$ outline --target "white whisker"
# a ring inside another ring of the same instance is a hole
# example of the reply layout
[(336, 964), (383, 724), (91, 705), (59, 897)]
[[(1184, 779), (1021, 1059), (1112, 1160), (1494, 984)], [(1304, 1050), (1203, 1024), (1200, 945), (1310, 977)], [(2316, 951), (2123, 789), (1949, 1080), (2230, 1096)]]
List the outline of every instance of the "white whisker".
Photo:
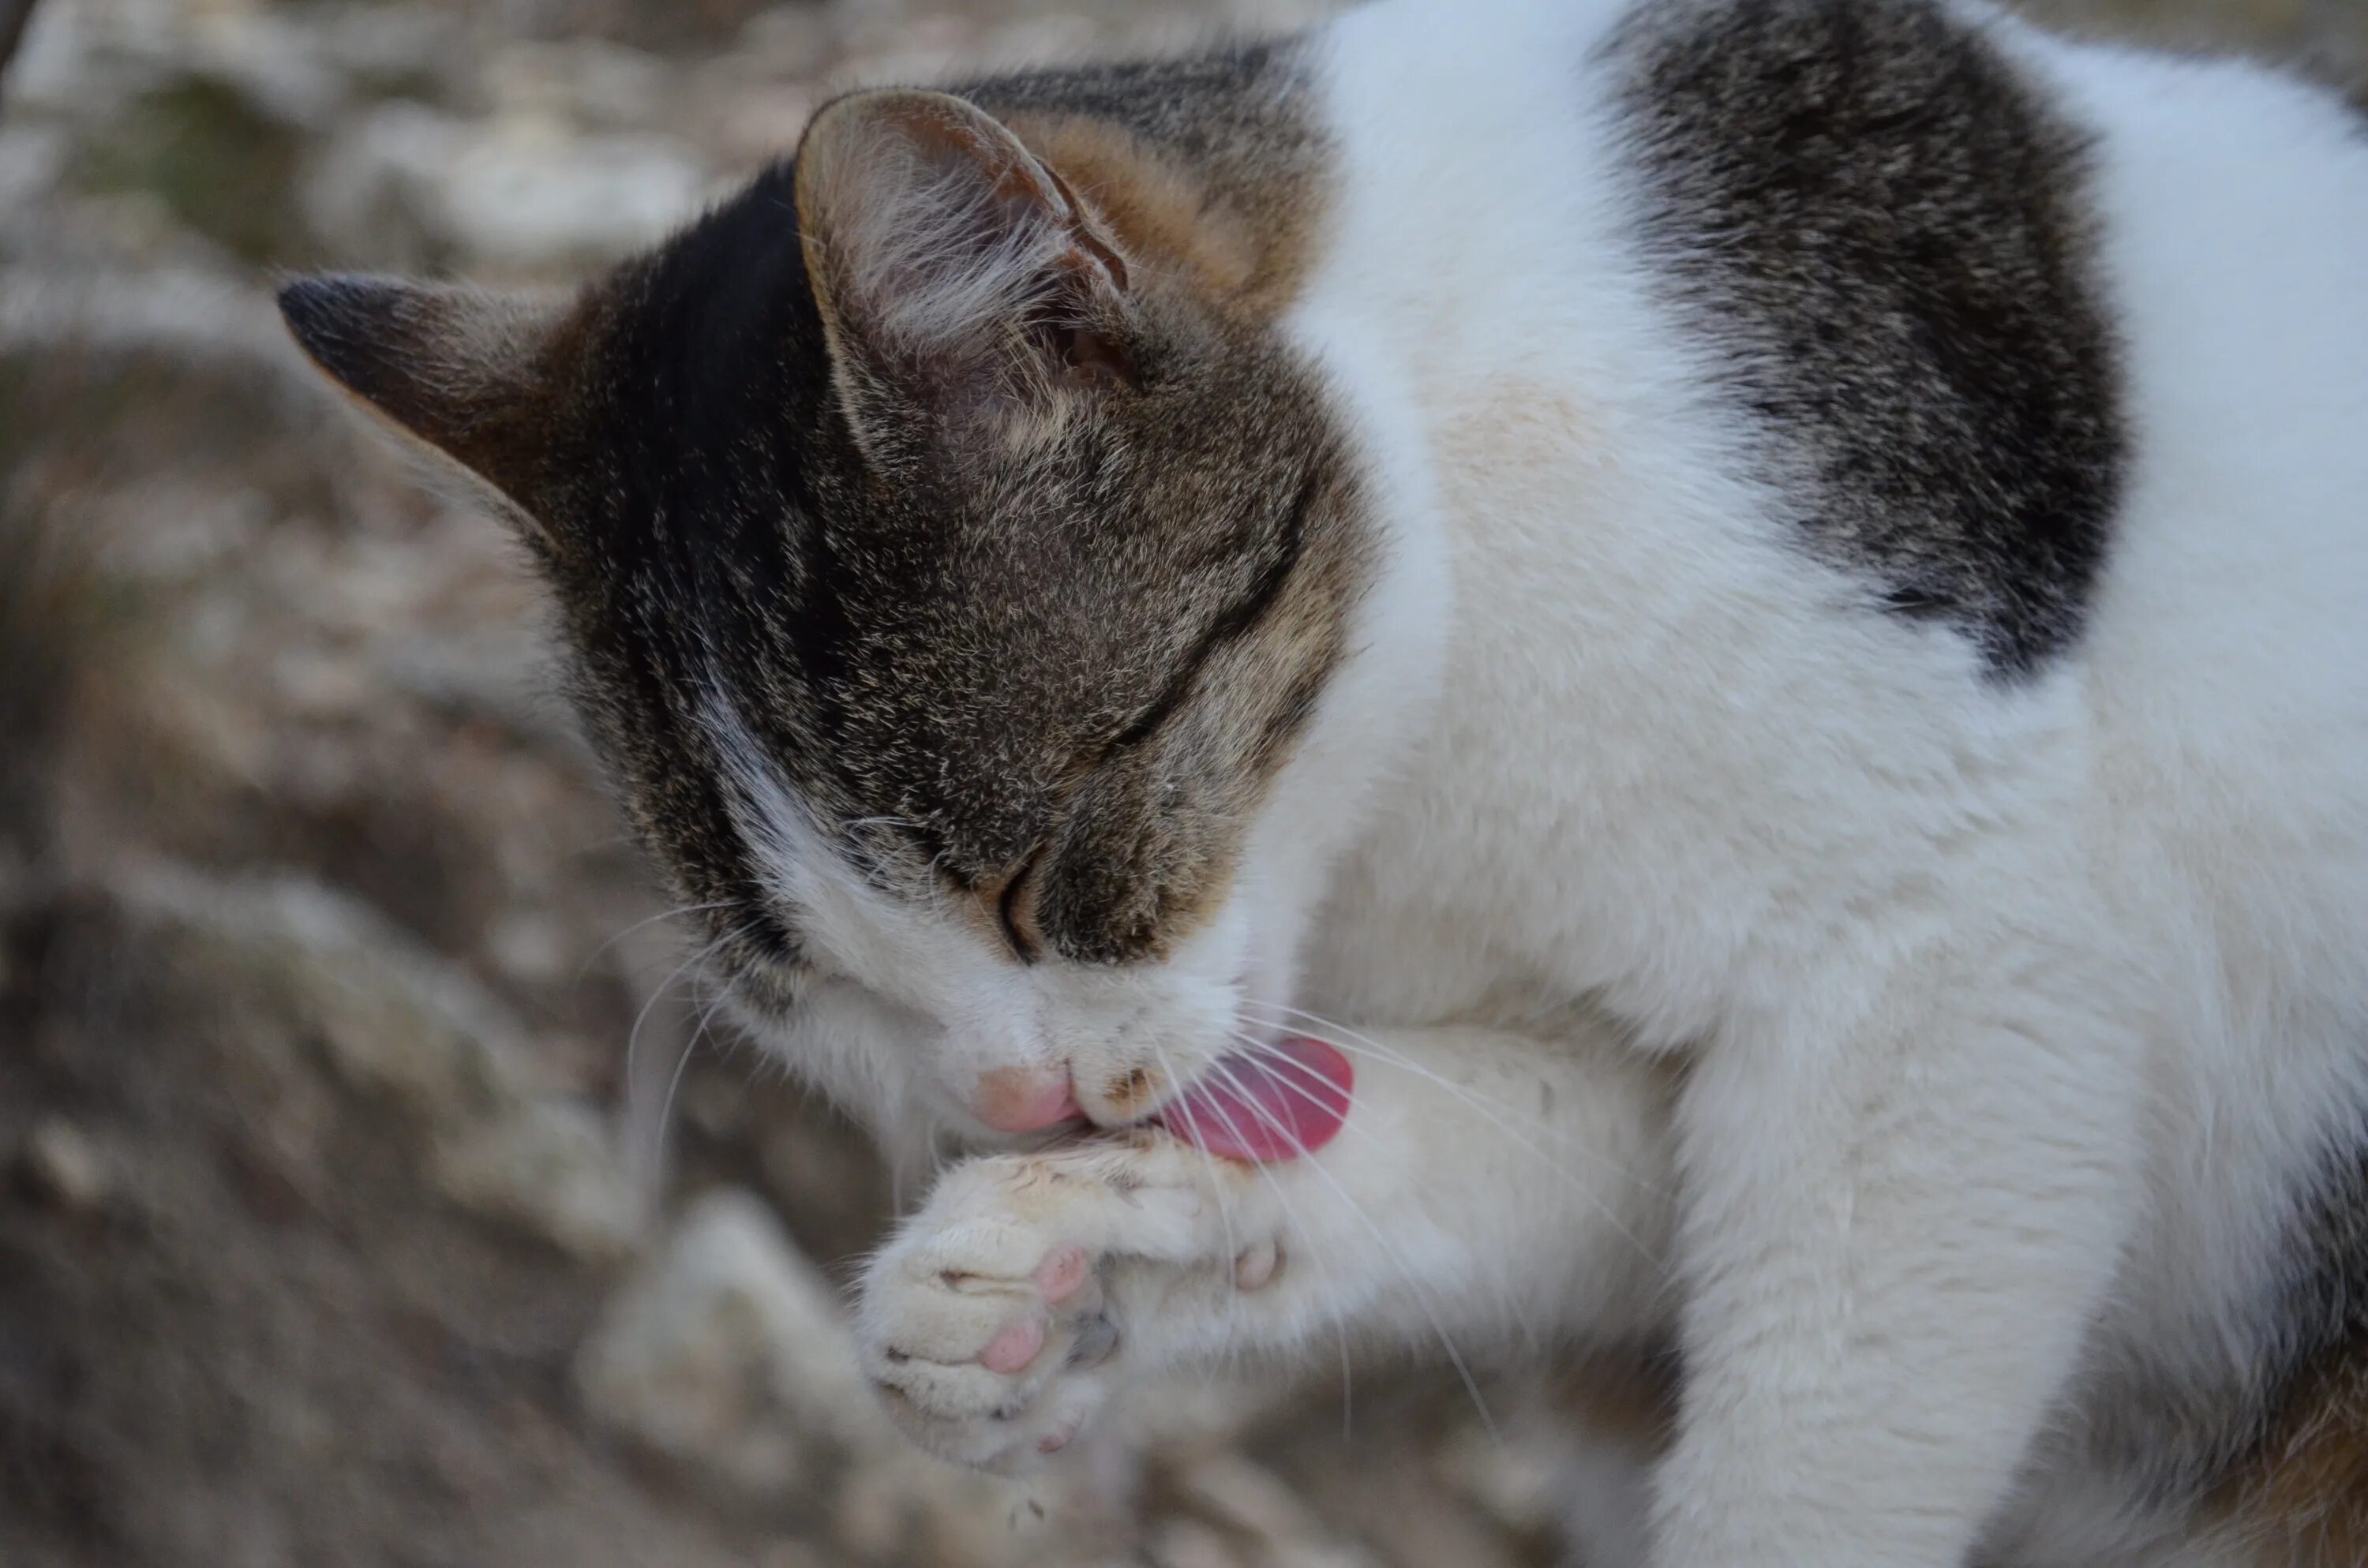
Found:
[(632, 923), (603, 941), (589, 953), (579, 966), (571, 983), (571, 989), (580, 986), (592, 965), (618, 944), (635, 933), (661, 921), (677, 918), (694, 914), (732, 907), (738, 901), (716, 901), (665, 910)]
[[(1254, 1162), (1254, 1167), (1273, 1193), (1289, 1224), (1299, 1235), (1303, 1244), (1312, 1244), (1314, 1233), (1302, 1219), (1276, 1174), (1263, 1162)], [(1342, 1364), (1344, 1382), (1344, 1412), (1349, 1399), (1350, 1358), (1345, 1313), (1336, 1301), (1330, 1311)], [(1220, 1108), (1218, 1112), (1238, 1141), (1242, 1139), (1242, 1130), (1230, 1115)], [(1213, 1158), (1202, 1148), (1202, 1158), (1212, 1161), (1213, 1171)], [(1228, 1080), (1239, 1085), (1228, 1071)]]
[[(1194, 1147), (1204, 1165), (1211, 1190), (1215, 1199), (1229, 1256), (1238, 1256), (1239, 1244), (1214, 1157), (1196, 1143)], [(1170, 1085), (1181, 1082), (1164, 1049), (1154, 1040), (1151, 1051)], [(1236, 1293), (1228, 1293), (1226, 1297), (1229, 1331), (1237, 1314), (1238, 1301)]]
[[(1407, 1259), (1338, 1180), (1289, 1128), (1285, 1127), (1250, 1094), (1230, 1066), (1221, 1060), (1212, 1069), (1235, 1089), (1235, 1097), (1259, 1116), (1287, 1144), (1298, 1150), (1298, 1159), (1328, 1185), (1406, 1278), (1493, 1440), (1502, 1436), (1474, 1377), (1432, 1303), (1431, 1294)], [(1226, 1115), (1227, 1124), (1239, 1139), (1240, 1128)]]
[[(1509, 1104), (1470, 1089), (1339, 1023), (1301, 1009), (1276, 1004), (1253, 1004), (1292, 1015), (1314, 1027), (1303, 1032), (1348, 1054), (1365, 1057), (1412, 1074), (1438, 1087), (1477, 1114), (1566, 1179), (1577, 1179), (1562, 1169), (1546, 1153), (1527, 1141), (1505, 1117), (1527, 1115)], [(1656, 1195), (1665, 1195), (1666, 1189), (1656, 1184), (1640, 1181), (1624, 1163), (1584, 1148), (1574, 1148), (1569, 1152), (1595, 1163)], [(1315, 1028), (1338, 1033), (1316, 1033)]]
[[(1658, 1268), (1661, 1257), (1636, 1236), (1604, 1198), (1494, 1111), (1487, 1101), (1457, 1096), (1464, 1104), (1549, 1171), (1566, 1189), (1588, 1203), (1636, 1253)], [(1454, 1095), (1457, 1088), (1452, 1082), (1376, 1045), (1362, 1053), (1328, 1036), (1310, 1034), (1312, 1038), (1353, 1054), (1367, 1054), (1384, 1064), (1414, 1074)], [(1267, 1042), (1239, 1034), (1235, 1037), (1251, 1049), (1329, 1088), (1334, 1086), (1305, 1066)], [(1622, 1163), (1587, 1150), (1576, 1150), (1625, 1180), (1636, 1180)], [(1658, 1191), (1654, 1184), (1638, 1182), (1645, 1191)]]
[(625, 1080), (629, 1087), (634, 1083), (639, 1037), (653, 1010), (680, 979), (734, 938), (745, 933), (749, 927), (744, 924), (705, 944), (684, 960), (646, 998), (629, 1031), (624, 1073)]
[[(1315, 1074), (1313, 1070), (1263, 1042), (1239, 1036), (1257, 1054), (1271, 1055), (1278, 1067), (1298, 1073), (1325, 1088), (1337, 1090), (1337, 1085)], [(1520, 1329), (1526, 1343), (1533, 1353), (1543, 1348), (1534, 1327), (1508, 1288), (1501, 1292), (1505, 1307)], [(1279, 1087), (1296, 1095), (1327, 1115), (1334, 1108), (1332, 1102), (1310, 1088), (1292, 1081), (1277, 1070), (1274, 1079)], [(1349, 1122), (1343, 1122), (1342, 1132), (1360, 1131), (1369, 1144), (1381, 1148), (1379, 1139)], [(1591, 1195), (1580, 1189), (1581, 1195), (1595, 1202), (1617, 1229), (1619, 1221)]]

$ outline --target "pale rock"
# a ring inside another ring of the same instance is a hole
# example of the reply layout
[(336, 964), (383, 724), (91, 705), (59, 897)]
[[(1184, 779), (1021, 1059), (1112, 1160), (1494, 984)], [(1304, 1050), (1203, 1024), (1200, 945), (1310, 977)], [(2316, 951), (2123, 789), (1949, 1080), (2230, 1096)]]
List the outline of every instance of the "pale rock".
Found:
[(468, 62), (462, 52), (466, 15), (452, 7), (378, 4), (325, 8), (311, 20), (313, 40), (323, 60), (366, 87), (433, 76), (448, 80), (465, 75)]
[(1189, 1518), (1167, 1520), (1154, 1531), (1146, 1552), (1154, 1568), (1251, 1568), (1258, 1561), (1236, 1551), (1227, 1538), (1207, 1524)]
[(105, 1205), (112, 1185), (107, 1158), (85, 1131), (63, 1118), (50, 1117), (36, 1124), (26, 1138), (20, 1153), (20, 1165), (27, 1178), (45, 1199), (70, 1212), (93, 1213)]
[(500, 115), (550, 116), (585, 127), (638, 130), (660, 123), (681, 98), (670, 66), (643, 51), (597, 38), (513, 42), (493, 52), (485, 70), (485, 84)]
[(179, 868), (151, 867), (118, 879), (117, 895), (140, 938), (166, 963), (200, 980), (210, 992), (299, 1024), (302, 1038), (319, 1042), (333, 1078), (353, 1093), (397, 1104), (425, 1126), (428, 1178), (442, 1195), (464, 1210), (535, 1231), (574, 1256), (605, 1263), (631, 1254), (643, 1234), (648, 1199), (607, 1125), (587, 1102), (564, 1095), (518, 1021), (474, 981), (351, 897), (296, 879), (245, 882), (213, 881)]
[(1207, 1455), (1183, 1468), (1175, 1478), (1180, 1495), (1232, 1537), (1256, 1543), (1250, 1560), (1280, 1568), (1378, 1568), (1371, 1554), (1337, 1539), (1318, 1515), (1276, 1474), (1236, 1452), (1224, 1451)]
[(708, 176), (688, 149), (668, 136), (624, 132), (578, 133), (559, 115), (521, 110), (487, 121), (463, 120), (410, 101), (393, 101), (357, 118), (323, 157), (302, 194), (312, 228), (343, 254), (403, 264), (450, 248), (488, 267), (517, 272), (552, 271), (615, 260), (657, 241), (695, 212), (704, 193)]
[(814, 1266), (796, 1252), (765, 1206), (746, 1192), (721, 1188), (693, 1201), (660, 1250), (618, 1290), (578, 1356), (575, 1381), (587, 1410), (601, 1425), (712, 1478), (757, 1496), (774, 1496), (800, 1483), (828, 1447), (844, 1446), (851, 1434), (870, 1444), (882, 1419), (860, 1374), (833, 1288)]
[(729, 56), (761, 69), (785, 76), (808, 77), (821, 74), (832, 62), (839, 46), (838, 32), (829, 9), (807, 2), (776, 6), (755, 14), (746, 21)]
[(299, 201), (308, 226), (346, 266), (413, 267), (422, 265), (447, 239), (440, 211), (439, 185), (468, 137), (463, 122), (416, 102), (397, 98), (353, 116), (312, 162), (310, 176), (300, 187)]
[(770, 1543), (764, 1548), (756, 1561), (756, 1568), (831, 1568), (829, 1561), (813, 1545), (800, 1540), (783, 1539)]
[(181, 69), (206, 75), (233, 88), (260, 113), (285, 123), (314, 128), (325, 126), (345, 106), (348, 85), (343, 74), (324, 55), (312, 30), (276, 10), (227, 7), (195, 13), (189, 19), (190, 34), (178, 59)]
[(507, 1114), (468, 1126), (439, 1139), (431, 1158), (430, 1175), (441, 1193), (463, 1209), (530, 1229), (575, 1256), (597, 1263), (628, 1256), (642, 1236), (647, 1209), (646, 1189), (631, 1177), (603, 1121), (580, 1101), (553, 1097), (530, 1102)]
[(521, 116), (497, 122), (485, 132), (466, 137), (444, 174), (435, 210), (447, 235), (468, 253), (495, 266), (527, 268), (615, 260), (655, 243), (697, 210), (706, 177), (686, 151), (667, 137), (616, 133), (579, 136), (541, 117)]
[(435, 1126), (448, 1126), (506, 1114), (545, 1090), (522, 1027), (478, 983), (353, 897), (297, 879), (220, 882), (176, 867), (152, 866), (119, 878), (115, 890), (127, 914), (167, 960), (221, 992), (226, 981), (256, 1000), (305, 1021), (337, 1078), (354, 1090), (388, 1096)]

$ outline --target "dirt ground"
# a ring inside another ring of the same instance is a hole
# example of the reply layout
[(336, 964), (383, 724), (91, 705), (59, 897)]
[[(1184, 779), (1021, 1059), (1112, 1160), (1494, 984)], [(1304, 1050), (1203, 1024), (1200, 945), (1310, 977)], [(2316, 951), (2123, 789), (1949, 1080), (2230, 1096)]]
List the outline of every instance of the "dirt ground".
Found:
[[(1520, 1374), (1486, 1379), (1478, 1403), (1453, 1381), (1384, 1365), (1303, 1387), (1184, 1384), (1147, 1390), (1110, 1439), (1044, 1482), (1009, 1486), (949, 1471), (903, 1449), (851, 1378), (838, 1289), (898, 1197), (861, 1136), (709, 1027), (707, 998), (552, 690), (534, 585), (496, 526), (428, 490), (317, 392), (267, 303), (279, 271), (324, 265), (558, 280), (645, 242), (784, 147), (832, 85), (1088, 53), (1173, 48), (1220, 28), (1282, 28), (1325, 6), (1121, 0), (47, 0), (0, 83), (0, 1564), (12, 1568), (226, 1568), (1158, 1564), (1166, 1568), (1503, 1568), (1555, 1562), (1566, 1485), (1553, 1393)], [(2060, 5), (2099, 27), (2357, 62), (2368, 40), (2364, 0)]]

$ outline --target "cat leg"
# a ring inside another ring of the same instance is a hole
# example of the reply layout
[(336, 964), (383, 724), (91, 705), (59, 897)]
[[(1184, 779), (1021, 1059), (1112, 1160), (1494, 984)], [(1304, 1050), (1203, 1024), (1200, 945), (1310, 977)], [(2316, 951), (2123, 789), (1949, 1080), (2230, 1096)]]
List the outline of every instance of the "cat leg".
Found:
[(2136, 1006), (2113, 1005), (2114, 985), (2033, 945), (1974, 962), (1929, 962), (1861, 991), (1850, 1011), (1763, 1017), (1705, 1047), (1680, 1098), (1677, 1136), (1684, 1199), (1678, 1259), (1686, 1373), (1673, 1451), (1657, 1480), (1655, 1561), (1664, 1568), (1962, 1568), (1986, 1517), (2006, 1500), (2018, 1463), (2075, 1370), (2084, 1333), (2107, 1290), (2137, 1210), (2140, 1082)]
[(1643, 1329), (1656, 1299), (1673, 1201), (1668, 1174), (1669, 1085), (1664, 1067), (1600, 1040), (1553, 1046), (1487, 1030), (1444, 1028), (1339, 1036), (1358, 1064), (1354, 1101), (1340, 1136), (1315, 1155), (1265, 1166), (1222, 1160), (1156, 1129), (1099, 1136), (1033, 1153), (982, 1156), (952, 1165), (871, 1265), (861, 1288), (857, 1326), (866, 1369), (905, 1429), (936, 1453), (1006, 1471), (1064, 1446), (1124, 1378), (1250, 1353), (1328, 1361), (1347, 1340), (1427, 1346), (1452, 1358), (1578, 1326), (1616, 1335)]

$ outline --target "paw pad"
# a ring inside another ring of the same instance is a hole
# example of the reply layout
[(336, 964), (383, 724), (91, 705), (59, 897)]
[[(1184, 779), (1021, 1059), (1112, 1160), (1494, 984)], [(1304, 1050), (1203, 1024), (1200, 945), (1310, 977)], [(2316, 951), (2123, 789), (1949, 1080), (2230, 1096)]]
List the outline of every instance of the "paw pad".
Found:
[(980, 1363), (990, 1371), (1007, 1375), (1019, 1372), (1027, 1367), (1042, 1349), (1046, 1337), (1046, 1325), (1041, 1318), (1030, 1317), (1004, 1329), (989, 1342), (979, 1357)]
[(1083, 1286), (1090, 1271), (1090, 1259), (1085, 1248), (1072, 1244), (1054, 1248), (1035, 1271), (1034, 1281), (1046, 1301), (1056, 1305), (1075, 1295)]

